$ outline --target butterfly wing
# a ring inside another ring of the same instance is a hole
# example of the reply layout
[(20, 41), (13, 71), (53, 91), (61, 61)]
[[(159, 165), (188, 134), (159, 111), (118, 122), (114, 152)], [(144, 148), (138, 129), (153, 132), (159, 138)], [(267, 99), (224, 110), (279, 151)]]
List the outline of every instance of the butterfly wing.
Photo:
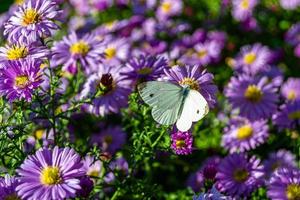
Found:
[(198, 91), (194, 90), (190, 90), (184, 102), (182, 111), (180, 116), (176, 123), (177, 128), (181, 131), (185, 131), (189, 130), (192, 125), (192, 122), (194, 122), (198, 121), (204, 117), (209, 111), (209, 107), (207, 102), (205, 99)]
[(138, 86), (138, 90), (141, 97), (148, 105), (152, 107), (152, 115), (155, 121), (161, 124), (166, 125), (170, 125), (175, 123), (178, 118), (182, 106), (183, 98), (183, 88), (174, 84), (166, 82), (158, 81), (151, 81), (143, 83)]

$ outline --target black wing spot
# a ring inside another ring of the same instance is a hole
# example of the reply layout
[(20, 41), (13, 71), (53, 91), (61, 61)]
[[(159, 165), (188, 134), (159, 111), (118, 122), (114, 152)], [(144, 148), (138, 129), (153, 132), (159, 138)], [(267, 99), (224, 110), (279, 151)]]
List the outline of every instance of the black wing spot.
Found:
[(199, 114), (199, 110), (197, 110), (197, 114)]
[(154, 95), (155, 94), (150, 94), (149, 97), (153, 97)]

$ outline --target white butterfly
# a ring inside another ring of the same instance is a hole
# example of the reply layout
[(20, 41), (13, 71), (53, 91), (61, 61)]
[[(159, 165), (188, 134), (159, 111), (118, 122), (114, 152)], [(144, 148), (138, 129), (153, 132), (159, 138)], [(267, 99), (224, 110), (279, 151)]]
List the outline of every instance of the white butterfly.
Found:
[(207, 102), (203, 96), (197, 91), (192, 89), (188, 86), (181, 86), (173, 84), (168, 82), (158, 81), (150, 81), (138, 85), (138, 89), (139, 93), (142, 98), (148, 105), (152, 107), (152, 115), (155, 121), (161, 124), (166, 125), (171, 125), (176, 123), (177, 129), (181, 131), (186, 131), (190, 129), (192, 125), (192, 123), (198, 121), (204, 117), (209, 111), (209, 107)]

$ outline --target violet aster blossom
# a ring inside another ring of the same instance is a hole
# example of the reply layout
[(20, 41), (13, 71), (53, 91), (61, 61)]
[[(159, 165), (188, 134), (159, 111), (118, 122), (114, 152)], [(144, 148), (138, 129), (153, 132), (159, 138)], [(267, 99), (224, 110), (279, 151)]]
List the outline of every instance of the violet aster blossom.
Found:
[(7, 44), (3, 47), (0, 47), (0, 62), (3, 61), (10, 60), (10, 61), (28, 58), (37, 59), (46, 59), (50, 52), (47, 48), (48, 47), (42, 46), (37, 43), (26, 44), (22, 42), (16, 42), (11, 44)]
[(124, 77), (125, 76), (129, 79), (139, 81), (137, 80), (147, 81), (152, 80), (156, 80), (161, 77), (164, 73), (164, 69), (168, 67), (167, 61), (164, 57), (147, 55), (147, 56), (143, 55), (139, 55), (141, 56), (131, 58), (126, 64), (126, 69), (124, 73)]
[(282, 8), (289, 10), (293, 10), (297, 8), (299, 5), (300, 7), (300, 0), (281, 0), (279, 1)]
[(278, 170), (272, 175), (270, 180), (267, 186), (267, 195), (270, 199), (275, 200), (296, 200), (300, 199), (300, 170), (297, 168), (282, 168)]
[(232, 0), (232, 4), (233, 6), (232, 10), (232, 14), (235, 19), (239, 21), (244, 21), (248, 19), (248, 18), (252, 16), (253, 11), (256, 6), (258, 2), (257, 0)]
[(300, 100), (300, 78), (289, 78), (282, 86), (281, 90), (281, 94), (285, 99), (289, 101)]
[(16, 188), (19, 184), (19, 179), (15, 177), (11, 176), (7, 174), (6, 174), (4, 178), (0, 178), (0, 199), (3, 200), (12, 200), (16, 199), (17, 200), (21, 198), (17, 195)]
[(193, 89), (199, 91), (203, 96), (206, 100), (211, 108), (215, 105), (217, 101), (216, 98), (217, 88), (215, 84), (214, 86), (213, 80), (214, 76), (210, 73), (209, 73), (203, 68), (199, 66), (196, 65), (192, 66), (187, 65), (183, 66), (174, 66), (169, 69), (170, 70), (165, 70), (166, 78), (173, 82), (177, 84), (184, 85), (189, 85), (191, 89)]
[(246, 75), (240, 75), (237, 77), (232, 77), (225, 91), (225, 95), (228, 99), (230, 104), (232, 105), (233, 109), (239, 109), (240, 115), (247, 118), (251, 120), (265, 119), (271, 116), (277, 108), (276, 102), (278, 101), (278, 97), (276, 93), (277, 89), (273, 84), (267, 82), (267, 77), (259, 78), (254, 78), (250, 76)]
[(247, 45), (242, 47), (239, 54), (238, 55), (235, 59), (235, 63), (234, 67), (237, 71), (246, 73), (254, 75), (265, 70), (269, 62), (272, 55), (270, 50), (269, 48), (258, 43), (257, 43), (253, 45)]
[(184, 155), (191, 154), (192, 152), (193, 139), (192, 134), (188, 132), (184, 132), (178, 131), (179, 132), (174, 132), (171, 136), (171, 147), (176, 154), (180, 155)]
[(295, 46), (299, 44), (300, 42), (300, 36), (299, 38), (300, 32), (300, 23), (295, 23), (297, 24), (292, 25), (290, 29), (287, 32), (285, 36), (285, 39), (290, 45)]
[(217, 182), (217, 188), (219, 188), (221, 192), (225, 192), (230, 195), (233, 196), (245, 197), (249, 196), (251, 192), (252, 192), (262, 184), (263, 171), (263, 167), (260, 163), (260, 160), (254, 156), (250, 158), (245, 154), (241, 153), (235, 153), (229, 155), (222, 160), (219, 166), (218, 172), (216, 176)]
[(279, 111), (276, 112), (273, 116), (273, 123), (279, 127), (281, 129), (287, 128), (290, 129), (294, 129), (300, 126), (300, 100), (296, 100), (298, 101), (289, 102), (281, 106)]
[(37, 199), (44, 200), (52, 199), (63, 200), (63, 199), (75, 197), (76, 191), (80, 189), (80, 178), (84, 176), (85, 172), (82, 166), (80, 157), (74, 150), (67, 147), (65, 148), (60, 148), (56, 147), (52, 150), (44, 148), (39, 150), (33, 155), (28, 156), (20, 167), (17, 171), (20, 178), (20, 183), (16, 189), (19, 196), (23, 199), (33, 200)]
[(101, 41), (98, 41), (96, 37), (92, 34), (87, 34), (80, 38), (79, 38), (74, 31), (70, 35), (66, 36), (61, 41), (55, 42), (52, 49), (53, 53), (52, 62), (53, 67), (57, 67), (59, 65), (63, 65), (63, 70), (68, 72), (75, 73), (77, 72), (77, 62), (81, 63), (81, 66), (86, 73), (90, 73), (96, 71), (104, 55)]
[(267, 122), (264, 120), (249, 121), (247, 118), (237, 117), (230, 119), (230, 121), (228, 127), (226, 127), (224, 131), (225, 133), (222, 138), (222, 146), (226, 149), (230, 151), (231, 153), (239, 151), (240, 152), (248, 151), (252, 149), (254, 149), (258, 146), (266, 142), (267, 139), (269, 135)]
[(182, 12), (183, 7), (183, 3), (182, 0), (162, 0), (159, 5), (156, 14), (157, 18), (161, 20), (166, 20), (170, 17), (178, 15)]
[(121, 107), (126, 107), (128, 103), (128, 97), (131, 91), (132, 80), (125, 79), (124, 75), (120, 75), (124, 72), (124, 68), (120, 66), (115, 66), (109, 67), (107, 66), (103, 67), (103, 65), (99, 71), (100, 72), (90, 75), (83, 87), (80, 97), (82, 99), (93, 97), (93, 101), (91, 105), (87, 105), (87, 109), (88, 111), (97, 115), (103, 116), (110, 113), (118, 113)]
[(296, 168), (296, 156), (291, 153), (291, 152), (284, 149), (277, 150), (279, 151), (269, 153), (268, 159), (264, 161), (264, 169), (266, 178), (269, 179), (272, 174), (277, 170), (281, 168)]
[(47, 0), (28, 0), (21, 6), (20, 6), (18, 11), (16, 11), (14, 15), (10, 17), (10, 18), (6, 24), (5, 27), (4, 35), (7, 35), (10, 42), (17, 41), (35, 42), (40, 40), (42, 38), (49, 37), (52, 35), (52, 31), (59, 29), (58, 25), (53, 22), (56, 20), (61, 12), (58, 8), (58, 6), (55, 1)]
[(102, 166), (102, 162), (99, 160), (97, 160), (92, 156), (87, 155), (82, 161), (84, 169), (85, 169), (86, 173), (87, 176), (91, 176), (92, 178), (96, 177), (100, 177), (100, 176), (103, 171)]
[(214, 185), (213, 185), (211, 189), (206, 193), (202, 193), (198, 196), (193, 196), (193, 200), (231, 200), (231, 198), (229, 197), (227, 197), (222, 194), (218, 191)]
[(0, 95), (5, 97), (11, 102), (18, 99), (19, 100), (24, 99), (27, 101), (31, 101), (32, 96), (35, 90), (39, 87), (43, 80), (41, 79), (40, 68), (41, 63), (39, 61), (30, 59), (15, 61), (8, 61), (4, 68), (0, 70)]
[[(128, 163), (126, 159), (122, 157), (120, 157), (110, 163), (109, 167), (111, 171), (113, 171), (121, 176), (125, 176), (127, 175), (129, 171), (128, 167)], [(107, 183), (112, 183), (114, 182), (116, 178), (113, 172), (109, 172), (104, 178), (104, 181)]]
[(98, 145), (103, 152), (106, 152), (112, 155), (124, 145), (126, 141), (126, 134), (122, 129), (120, 126), (113, 126), (115, 127), (110, 127), (103, 129), (98, 133), (92, 135), (90, 141), (93, 145)]

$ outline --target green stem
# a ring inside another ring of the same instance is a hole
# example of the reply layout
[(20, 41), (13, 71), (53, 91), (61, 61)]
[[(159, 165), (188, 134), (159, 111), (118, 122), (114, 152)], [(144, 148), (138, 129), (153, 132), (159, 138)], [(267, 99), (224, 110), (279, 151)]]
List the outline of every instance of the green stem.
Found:
[(162, 131), (155, 141), (151, 146), (153, 149), (155, 147), (163, 135), (165, 133)]

